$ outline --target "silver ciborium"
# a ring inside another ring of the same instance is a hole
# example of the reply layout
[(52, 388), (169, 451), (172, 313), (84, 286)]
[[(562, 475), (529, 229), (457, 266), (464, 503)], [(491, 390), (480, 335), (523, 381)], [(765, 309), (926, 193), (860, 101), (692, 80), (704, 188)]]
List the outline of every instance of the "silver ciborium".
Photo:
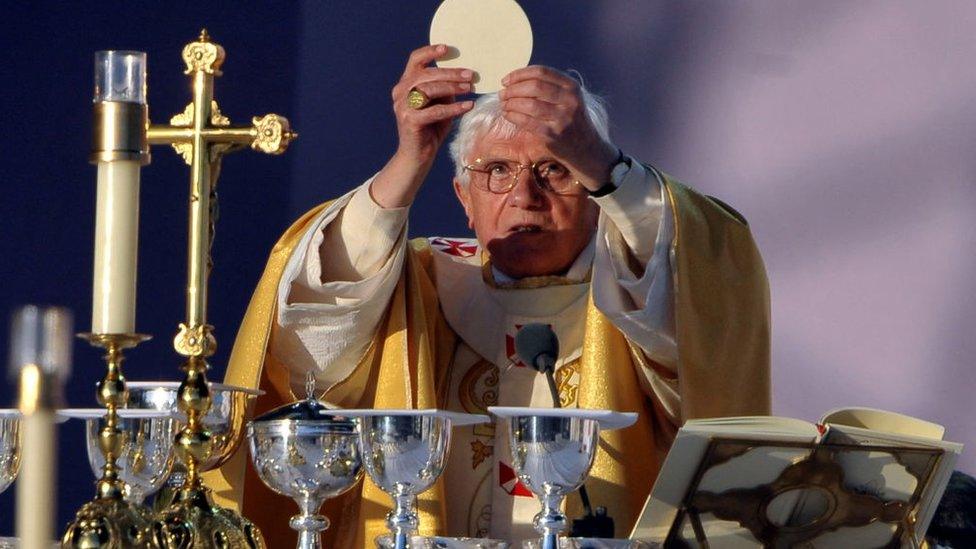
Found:
[(358, 442), (357, 420), (342, 416), (340, 410), (329, 410), (316, 400), (310, 398), (271, 411), (251, 422), (247, 429), (251, 457), (260, 478), (272, 490), (295, 500), (302, 513), (291, 518), (289, 525), (299, 533), (297, 548), (302, 549), (318, 549), (322, 547), (321, 532), (329, 527), (329, 519), (317, 513), (324, 502), (347, 491), (357, 484), (362, 477), (362, 462)]
[(637, 415), (598, 410), (534, 408), (489, 407), (489, 412), (510, 421), (510, 443), (513, 465), (519, 478), (542, 502), (542, 511), (534, 517), (535, 530), (541, 535), (540, 543), (541, 549), (560, 549), (559, 537), (568, 529), (567, 517), (561, 510), (563, 499), (582, 485), (588, 475), (598, 448), (600, 430), (625, 427), (635, 423)]
[(420, 410), (343, 410), (341, 414), (360, 418), (360, 446), (364, 465), (371, 480), (394, 500), (394, 509), (386, 516), (395, 549), (403, 549), (409, 546), (411, 537), (416, 533), (419, 523), (416, 507), (417, 496), (432, 487), (443, 471), (448, 454), (452, 426), (490, 422), (488, 416), (448, 412), (432, 409)]
[[(172, 472), (174, 463), (173, 440), (178, 431), (176, 419), (173, 413), (164, 411), (127, 409), (118, 411), (117, 427), (121, 433), (121, 447), (116, 459), (119, 478), (124, 482), (124, 500), (136, 505), (142, 505), (145, 499), (158, 491)], [(84, 419), (86, 426), (86, 437), (89, 463), (96, 476), (100, 475), (105, 465), (105, 458), (99, 447), (100, 434), (105, 424), (105, 408), (90, 409), (73, 409), (63, 410), (58, 413), (67, 418)]]

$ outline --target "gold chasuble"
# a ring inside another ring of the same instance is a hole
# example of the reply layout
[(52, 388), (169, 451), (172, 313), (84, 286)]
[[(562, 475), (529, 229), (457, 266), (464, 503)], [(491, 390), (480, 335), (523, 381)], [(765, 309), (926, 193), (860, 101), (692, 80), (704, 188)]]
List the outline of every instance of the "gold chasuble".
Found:
[[(768, 414), (770, 407), (769, 351), (769, 293), (764, 267), (745, 221), (728, 206), (663, 177), (675, 222), (672, 265), (678, 358), (677, 377), (681, 420), (704, 417)], [(660, 468), (659, 457), (674, 438), (674, 430), (654, 401), (643, 394), (637, 373), (642, 369), (660, 370), (595, 307), (591, 296), (587, 303), (582, 353), (575, 364), (579, 377), (577, 407), (639, 412), (639, 422), (628, 429), (604, 432), (587, 487), (594, 501), (615, 501), (616, 536), (625, 536), (633, 526)], [(383, 321), (358, 367), (326, 393), (325, 400), (347, 408), (446, 408), (449, 369), (457, 338), (441, 312), (432, 269), (432, 252), (426, 238), (410, 242), (407, 260)], [(285, 232), (274, 248), (241, 325), (229, 361), (225, 383), (266, 390), (252, 412), (260, 413), (295, 399), (290, 388), (287, 365), (278, 363), (267, 349), (275, 316), (276, 292), (285, 267), (299, 240), (326, 205), (308, 212)], [(239, 509), (261, 528), (271, 548), (295, 545), (295, 533), (288, 528), (288, 517), (297, 513), (293, 502), (269, 491), (257, 477), (243, 443), (232, 459), (220, 469), (204, 474), (219, 504)], [(357, 488), (327, 503), (322, 512), (332, 521), (324, 535), (326, 547), (374, 547), (373, 538), (386, 532), (385, 516), (391, 507), (390, 498), (366, 478)], [(442, 481), (420, 497), (420, 535), (444, 534), (446, 507), (454, 510), (458, 502), (444, 501)], [(569, 517), (580, 516), (578, 498), (570, 497), (567, 502)]]

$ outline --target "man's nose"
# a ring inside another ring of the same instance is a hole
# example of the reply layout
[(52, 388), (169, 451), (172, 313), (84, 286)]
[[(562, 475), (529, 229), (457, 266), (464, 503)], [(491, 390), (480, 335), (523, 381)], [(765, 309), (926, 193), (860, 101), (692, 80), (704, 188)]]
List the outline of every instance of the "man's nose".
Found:
[(513, 204), (525, 209), (532, 209), (543, 205), (546, 199), (544, 192), (537, 183), (531, 169), (522, 169), (516, 175), (515, 185), (510, 192), (510, 202)]

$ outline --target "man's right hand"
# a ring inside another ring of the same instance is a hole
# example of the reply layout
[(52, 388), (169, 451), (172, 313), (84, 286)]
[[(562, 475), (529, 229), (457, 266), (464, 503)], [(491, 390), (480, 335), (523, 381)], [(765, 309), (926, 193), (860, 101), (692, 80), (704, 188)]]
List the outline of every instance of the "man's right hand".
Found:
[[(396, 117), (399, 141), (397, 151), (372, 183), (371, 196), (379, 205), (386, 208), (401, 207), (409, 205), (430, 169), (438, 151), (449, 133), (452, 120), (471, 109), (474, 101), (455, 102), (455, 96), (470, 92), (473, 72), (467, 69), (431, 67), (430, 63), (447, 53), (446, 45), (431, 45), (414, 50), (410, 56), (403, 74), (392, 90), (393, 107)], [(430, 97), (430, 104), (421, 109), (413, 109), (408, 104), (407, 99), (411, 89), (417, 89)]]

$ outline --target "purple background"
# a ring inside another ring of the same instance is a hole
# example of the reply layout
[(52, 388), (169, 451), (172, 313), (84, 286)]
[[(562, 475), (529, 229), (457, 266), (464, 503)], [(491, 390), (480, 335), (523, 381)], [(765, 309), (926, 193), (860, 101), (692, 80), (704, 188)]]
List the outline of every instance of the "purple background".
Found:
[[(733, 205), (749, 218), (769, 271), (773, 300), (774, 413), (813, 420), (835, 406), (866, 405), (908, 413), (947, 425), (949, 440), (976, 444), (971, 402), (976, 384), (976, 306), (971, 288), (976, 272), (976, 238), (973, 146), (976, 140), (976, 5), (960, 1), (705, 2), (525, 0), (535, 32), (533, 62), (580, 70), (591, 88), (609, 97), (613, 136), (624, 150)], [(287, 115), (302, 136), (282, 158), (240, 152), (224, 162), (210, 311), (220, 344), (211, 377), (220, 379), (234, 333), (272, 243), (291, 220), (318, 202), (343, 193), (379, 169), (396, 144), (388, 94), (409, 51), (423, 43), (436, 2), (305, 2), (266, 4), (230, 3), (153, 5), (111, 2), (71, 5), (18, 4), (3, 8), (7, 30), (0, 53), (0, 122), (6, 184), (0, 204), (2, 311), (30, 301), (74, 307), (79, 331), (89, 324), (95, 170), (85, 162), (89, 143), (91, 53), (98, 49), (143, 49), (150, 54), (149, 96), (153, 121), (165, 121), (190, 99), (178, 52), (205, 25), (229, 54), (215, 97), (236, 124), (268, 111)], [(125, 370), (130, 379), (176, 379), (178, 362), (169, 343), (183, 309), (186, 169), (171, 151), (157, 148), (143, 178), (138, 328), (157, 337), (131, 353)], [(467, 234), (449, 186), (451, 169), (444, 154), (414, 207), (411, 234)], [(60, 525), (93, 493), (79, 422), (61, 426)], [(97, 352), (79, 343), (67, 398), (72, 406), (93, 406), (93, 382), (104, 374)], [(12, 532), (13, 487), (0, 496), (0, 536)], [(0, 384), (0, 407), (13, 404), (13, 386)], [(976, 473), (976, 453), (966, 450), (959, 467)], [(6, 349), (6, 318), (0, 320), (0, 349)]]

